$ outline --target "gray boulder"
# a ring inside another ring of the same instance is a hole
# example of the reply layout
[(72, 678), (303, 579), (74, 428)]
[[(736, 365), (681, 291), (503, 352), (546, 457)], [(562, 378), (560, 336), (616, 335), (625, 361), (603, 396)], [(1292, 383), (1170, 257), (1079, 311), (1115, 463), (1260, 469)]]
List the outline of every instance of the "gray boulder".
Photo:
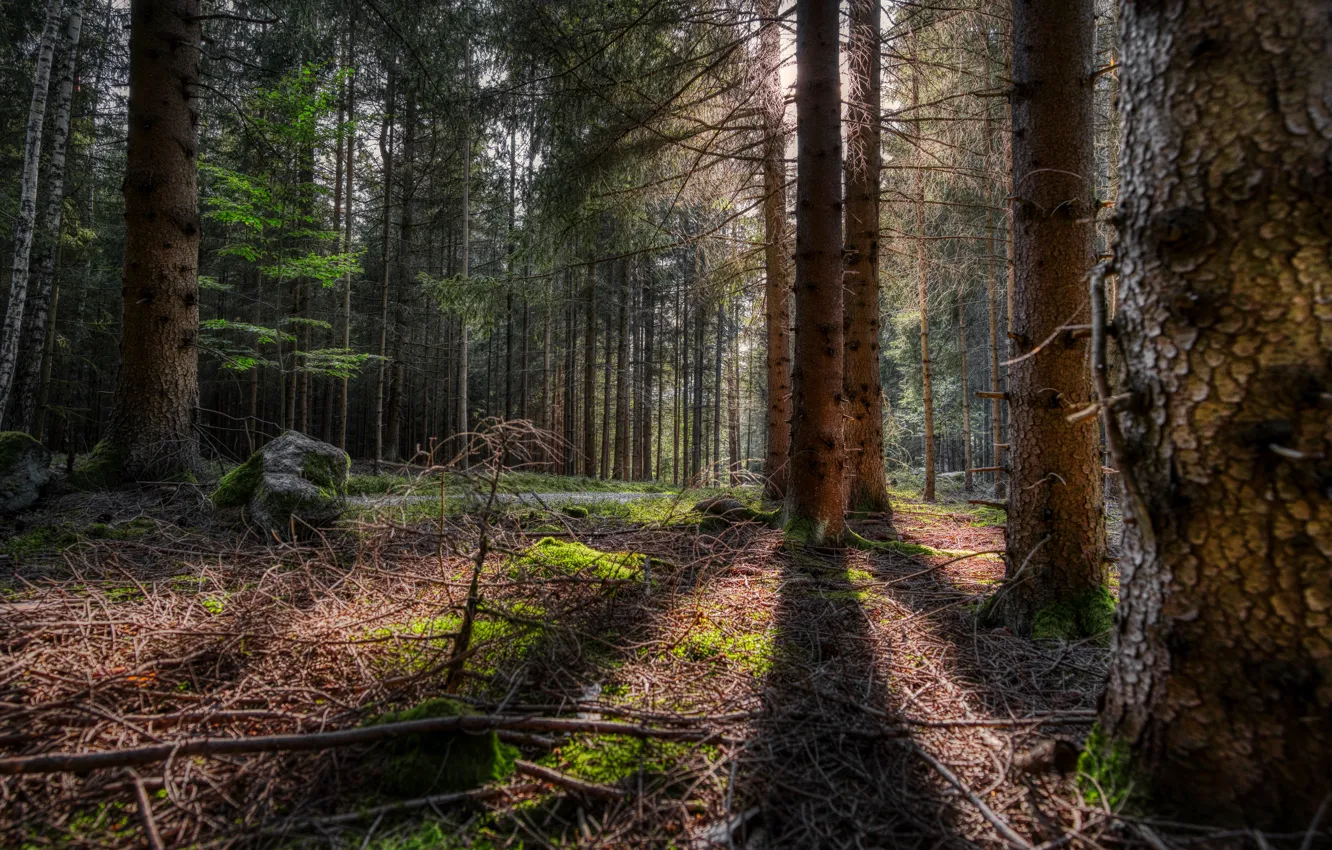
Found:
[(34, 505), (51, 479), (51, 453), (35, 439), (23, 432), (9, 431), (0, 433), (0, 515), (16, 513)]
[(282, 536), (303, 536), (312, 528), (327, 527), (337, 520), (346, 508), (346, 487), (350, 460), (347, 454), (336, 447), (294, 431), (288, 431), (256, 452), (244, 463), (224, 475), (210, 499), (219, 507), (244, 507), (251, 521), (269, 531)]

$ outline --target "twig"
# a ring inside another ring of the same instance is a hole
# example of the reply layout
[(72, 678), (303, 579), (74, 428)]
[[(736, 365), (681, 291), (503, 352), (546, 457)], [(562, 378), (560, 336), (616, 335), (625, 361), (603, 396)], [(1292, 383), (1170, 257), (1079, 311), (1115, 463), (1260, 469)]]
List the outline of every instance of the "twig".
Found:
[(152, 813), (151, 804), (142, 780), (136, 777), (134, 783), (135, 795), (145, 835), (146, 842), (150, 850), (165, 850)]
[(287, 822), (262, 830), (265, 835), (282, 835), (299, 828), (336, 826), (355, 822), (369, 818), (464, 802), (486, 802), (503, 797), (538, 790), (540, 786), (535, 783), (527, 783), (516, 786), (480, 788), (471, 790), (409, 799), (374, 807), (341, 814)]
[(1023, 850), (1034, 850), (1033, 845), (1013, 830), (1011, 826), (989, 807), (966, 785), (944, 765), (917, 745), (915, 748), (917, 753), (949, 782), (966, 796), (986, 820), (990, 822), (1005, 840)]
[(574, 792), (582, 796), (597, 799), (620, 799), (625, 796), (624, 792), (613, 787), (585, 781), (556, 770), (522, 760), (516, 760), (515, 766), (518, 773), (548, 782)]
[(1107, 446), (1121, 480), (1126, 497), (1138, 526), (1138, 532), (1144, 548), (1148, 551), (1155, 551), (1155, 538), (1147, 508), (1128, 460), (1122, 431), (1115, 413), (1107, 370), (1106, 355), (1107, 322), (1105, 316), (1104, 278), (1110, 269), (1104, 262), (1093, 268), (1090, 274), (1090, 295), (1093, 332), (1091, 342), (1092, 370), (1103, 419)]
[(162, 762), (174, 753), (178, 756), (241, 754), (287, 751), (311, 751), (374, 742), (401, 735), (444, 732), (485, 731), (500, 729), (569, 733), (616, 734), (639, 738), (660, 738), (673, 740), (698, 741), (709, 737), (704, 731), (655, 729), (622, 722), (494, 715), (469, 715), (465, 716), (430, 718), (320, 733), (225, 738), (195, 738), (138, 748), (87, 753), (59, 753), (0, 759), (0, 775), (76, 772)]

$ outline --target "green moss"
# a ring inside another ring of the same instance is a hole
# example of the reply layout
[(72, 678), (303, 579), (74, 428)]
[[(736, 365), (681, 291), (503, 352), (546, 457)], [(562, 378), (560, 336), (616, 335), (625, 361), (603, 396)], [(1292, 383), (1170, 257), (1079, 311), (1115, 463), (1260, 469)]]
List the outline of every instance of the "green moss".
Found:
[[(544, 612), (539, 606), (517, 603), (502, 610), (486, 611), (473, 620), (471, 647), (489, 643), (493, 649), (474, 656), (468, 664), (468, 670), (488, 675), (496, 670), (493, 664), (506, 654), (522, 654), (534, 645), (541, 632), (539, 621)], [(412, 671), (428, 669), (438, 663), (440, 652), (451, 651), (462, 622), (461, 614), (450, 614), (438, 617), (417, 619), (407, 623), (392, 625), (371, 630), (364, 637), (383, 638), (395, 635), (410, 635), (414, 639), (407, 641), (385, 641), (382, 645), (388, 661)]]
[(239, 507), (247, 504), (262, 480), (263, 473), (261, 452), (255, 452), (251, 457), (222, 476), (210, 498), (214, 505), (222, 508)]
[(82, 490), (107, 490), (120, 483), (122, 463), (119, 453), (108, 440), (101, 440), (94, 448), (90, 455), (77, 464), (69, 480), (72, 486)]
[[(692, 745), (676, 742), (638, 739), (615, 735), (580, 736), (544, 757), (538, 762), (588, 781), (612, 785), (639, 773), (659, 775), (668, 773), (692, 755), (695, 749)], [(716, 751), (709, 747), (703, 747), (704, 751)]]
[(348, 496), (375, 496), (404, 493), (412, 490), (413, 480), (400, 475), (389, 473), (382, 473), (377, 475), (356, 474), (348, 476), (345, 489)]
[(1100, 725), (1095, 724), (1077, 763), (1078, 784), (1088, 804), (1098, 808), (1107, 804), (1112, 810), (1118, 810), (1136, 796), (1131, 754), (1127, 744), (1118, 740), (1112, 740), (1105, 734)]
[(586, 518), (590, 515), (588, 508), (580, 505), (567, 505), (560, 509), (561, 513), (570, 518)]
[(17, 458), (21, 452), (34, 448), (41, 449), (41, 444), (27, 433), (18, 431), (0, 432), (0, 469), (8, 468)]
[(970, 513), (976, 518), (971, 524), (976, 527), (988, 527), (1005, 525), (1007, 520), (1007, 512), (1001, 508), (981, 505), (982, 506), (972, 506)]
[(519, 571), (525, 570), (544, 575), (564, 575), (589, 574), (599, 579), (642, 581), (642, 567), (645, 559), (642, 554), (626, 552), (603, 552), (580, 543), (547, 537), (530, 546), (515, 560)]
[[(493, 730), (480, 733), (460, 732), (441, 732), (397, 737), (390, 740), (377, 767), (381, 788), (393, 794), (411, 796), (467, 790), (491, 781), (504, 779), (513, 772), (515, 760), (519, 754), (516, 748), (500, 742)], [(476, 713), (458, 701), (436, 697), (404, 711), (386, 713), (368, 721), (369, 726), (431, 718), (454, 717)]]
[(693, 628), (687, 636), (670, 650), (678, 658), (692, 661), (725, 660), (733, 662), (757, 675), (767, 672), (772, 666), (773, 640), (765, 633), (745, 633), (730, 636), (715, 625), (705, 624)]
[(1105, 586), (1099, 586), (1069, 601), (1050, 604), (1039, 610), (1034, 617), (1032, 627), (1032, 639), (1078, 640), (1082, 638), (1106, 636), (1113, 626), (1115, 601)]
[(311, 452), (305, 456), (301, 471), (302, 477), (314, 484), (326, 498), (340, 498), (346, 495), (346, 485), (350, 464), (350, 457), (344, 453), (336, 456)]
[(30, 559), (44, 553), (67, 547), (77, 542), (79, 536), (61, 527), (53, 526), (39, 526), (19, 535), (14, 536), (0, 545), (0, 550), (18, 560)]

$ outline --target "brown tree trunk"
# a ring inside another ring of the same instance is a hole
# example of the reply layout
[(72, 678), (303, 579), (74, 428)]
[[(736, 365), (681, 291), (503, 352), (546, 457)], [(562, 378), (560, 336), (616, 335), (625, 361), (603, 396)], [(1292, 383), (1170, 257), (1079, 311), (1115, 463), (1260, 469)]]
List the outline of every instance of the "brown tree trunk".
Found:
[(848, 49), (849, 85), (847, 115), (845, 176), (846, 195), (845, 214), (845, 388), (850, 407), (845, 429), (849, 481), (847, 505), (848, 509), (890, 514), (884, 458), (882, 390), (880, 376), (879, 309), (879, 206), (881, 153), (880, 140), (880, 8), (877, 0), (851, 0)]
[[(935, 501), (936, 492), (936, 462), (932, 370), (929, 342), (928, 288), (928, 270), (926, 246), (925, 173), (923, 166), (925, 161), (923, 122), (918, 120), (915, 125), (918, 163), (914, 176), (917, 238), (916, 243), (921, 356), (922, 398), (924, 426), (923, 439), (923, 462), (924, 466), (922, 498), (928, 502)], [(920, 103), (920, 85), (921, 67), (918, 63), (911, 71), (913, 112)], [(917, 33), (912, 29), (910, 36), (912, 58), (917, 59)]]
[(841, 142), (838, 5), (824, 0), (797, 0), (797, 203), (793, 393), (793, 437), (788, 491), (784, 510), (788, 533), (815, 544), (840, 541), (844, 534), (843, 345)]
[(1332, 26), (1322, 2), (1271, 3), (1260, 12), (1238, 3), (1169, 1), (1123, 6), (1122, 108), (1126, 126), (1118, 223), (1119, 303), (1114, 322), (1127, 373), (1118, 391), (1133, 394), (1115, 418), (1124, 430), (1129, 475), (1146, 509), (1125, 527), (1121, 600), (1100, 742), (1130, 765), (1125, 777), (1189, 818), (1304, 834), (1327, 797), (1332, 750), (1332, 556), (1332, 335), (1329, 134), (1317, 111), (1332, 83), (1326, 52)]
[(762, 98), (764, 142), (763, 148), (765, 271), (765, 297), (767, 410), (766, 415), (767, 451), (764, 472), (766, 480), (765, 495), (777, 501), (785, 497), (791, 441), (791, 306), (792, 288), (790, 258), (792, 251), (790, 229), (787, 222), (785, 151), (786, 144), (785, 101), (780, 77), (781, 57), (781, 31), (778, 0), (760, 0), (758, 9), (761, 20), (759, 59), (763, 79)]
[(393, 112), (395, 100), (395, 74), (389, 68), (385, 110), (381, 126), (379, 146), (383, 165), (383, 192), (381, 241), (380, 328), (378, 354), (380, 359), (377, 376), (375, 404), (374, 471), (377, 475), (384, 456), (384, 428), (387, 385), (392, 366), (388, 348), (390, 317), (389, 306), (391, 221), (393, 174)]
[(1105, 535), (1097, 428), (1068, 422), (1065, 416), (1089, 402), (1088, 342), (1058, 329), (1086, 314), (1085, 276), (1093, 257), (1092, 0), (1031, 0), (1014, 6), (1014, 61), (1013, 174), (1016, 209), (1014, 224), (1015, 273), (1013, 330), (1017, 359), (1010, 369), (1011, 468), (1007, 531), (1007, 584), (990, 612), (1020, 634), (1075, 639), (1106, 628), (1099, 611), (1106, 594)]
[(629, 280), (628, 261), (623, 258), (620, 262), (620, 296), (616, 358), (615, 443), (615, 456), (613, 466), (613, 477), (622, 480), (630, 477), (627, 463), (630, 433), (630, 380), (631, 366), (629, 346), (629, 320), (632, 299)]
[[(352, 250), (354, 171), (356, 146), (355, 127), (353, 122), (347, 131), (345, 161), (345, 189), (344, 196), (345, 210), (341, 243), (344, 253)], [(352, 314), (351, 300), (352, 276), (349, 268), (343, 281), (342, 300), (342, 346), (345, 352), (350, 353), (350, 333)], [(339, 425), (338, 448), (347, 449), (349, 387), (349, 378), (343, 377), (340, 382), (338, 403), (339, 409)], [(355, 71), (348, 73), (346, 95), (346, 115), (350, 118), (355, 116)], [(348, 36), (347, 62), (355, 53), (355, 15)]]
[(123, 316), (119, 370), (108, 437), (121, 479), (161, 479), (194, 469), (200, 464), (195, 419), (198, 391), (198, 256), (200, 232), (197, 204), (197, 86), (201, 36), (199, 0), (133, 0), (130, 11), (129, 130), (124, 188), (126, 233), (123, 284)]
[(595, 392), (595, 364), (596, 304), (596, 264), (590, 261), (587, 265), (587, 281), (585, 287), (585, 327), (583, 391), (583, 474), (589, 478), (596, 477)]
[(973, 472), (970, 397), (968, 367), (968, 352), (966, 336), (966, 311), (963, 286), (959, 284), (957, 291), (957, 321), (959, 356), (959, 376), (961, 403), (961, 421), (964, 479), (964, 490), (969, 493), (973, 490), (974, 483)]

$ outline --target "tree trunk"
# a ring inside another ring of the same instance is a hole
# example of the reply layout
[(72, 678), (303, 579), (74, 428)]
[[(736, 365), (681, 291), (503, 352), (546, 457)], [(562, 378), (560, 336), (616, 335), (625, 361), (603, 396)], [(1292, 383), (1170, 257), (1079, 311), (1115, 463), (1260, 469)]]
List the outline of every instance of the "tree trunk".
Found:
[(1089, 403), (1088, 343), (1058, 329), (1086, 311), (1085, 275), (1093, 259), (1092, 132), (1093, 0), (1032, 0), (1014, 6), (1014, 60), (1015, 94), (1013, 134), (1015, 305), (1014, 340), (1018, 357), (1011, 367), (1009, 392), (1011, 467), (1007, 530), (1007, 585), (991, 613), (1021, 635), (1073, 638), (1086, 636), (1105, 629), (1098, 607), (1106, 597), (1105, 535), (1097, 428), (1068, 422), (1065, 416)]
[(723, 301), (719, 299), (717, 314), (717, 323), (714, 352), (713, 399), (712, 434), (712, 470), (709, 478), (719, 484), (721, 454), (720, 450), (721, 444), (722, 422), (721, 415), (723, 389), (722, 382), (722, 361), (725, 342), (726, 314)]
[[(640, 475), (643, 480), (652, 480), (660, 459), (658, 455), (655, 467), (652, 454), (654, 402), (653, 395), (654, 382), (660, 380), (654, 363), (656, 315), (655, 290), (651, 265), (645, 265), (643, 290), (644, 312), (644, 341), (642, 361), (643, 367), (643, 401), (641, 434), (642, 456)], [(658, 397), (655, 403), (655, 408), (660, 418), (660, 390), (658, 386)], [(659, 434), (660, 426), (659, 420), (656, 427)]]
[(812, 543), (839, 542), (844, 534), (843, 343), (841, 143), (838, 4), (818, 0), (797, 0), (797, 210), (795, 284), (795, 327), (793, 385), (793, 442), (785, 510), (788, 532)]
[[(928, 270), (926, 246), (925, 184), (924, 177), (923, 122), (918, 121), (915, 126), (918, 163), (914, 176), (917, 238), (916, 243), (921, 355), (922, 399), (924, 424), (923, 443), (924, 480), (922, 498), (927, 502), (934, 502), (936, 493), (936, 468), (932, 369), (929, 344), (928, 289)], [(911, 71), (913, 112), (920, 103), (920, 84), (921, 68), (918, 63)], [(917, 33), (912, 29), (910, 36), (912, 58), (917, 58)]]
[(850, 408), (845, 430), (849, 480), (847, 508), (857, 511), (890, 513), (884, 460), (882, 386), (880, 375), (879, 313), (879, 205), (881, 153), (880, 138), (880, 10), (878, 0), (851, 0), (848, 58), (850, 89), (848, 94), (845, 175), (846, 197), (845, 212), (845, 389)]
[[(468, 375), (468, 328), (465, 312), (458, 315), (458, 353), (457, 360), (458, 382), (456, 394), (457, 409), (456, 414), (459, 437), (459, 464), (464, 469), (468, 469), (470, 458), (470, 421)], [(466, 286), (470, 276), (470, 222), (471, 142), (469, 121), (470, 111), (465, 109), (464, 124), (461, 143), (462, 175), (460, 225), (460, 278)], [(471, 82), (471, 57), (470, 40), (466, 40), (464, 54), (464, 89), (470, 92)]]
[(195, 416), (198, 394), (198, 259), (200, 232), (196, 190), (198, 106), (196, 96), (201, 39), (199, 0), (133, 0), (130, 11), (129, 130), (124, 188), (126, 232), (121, 360), (108, 438), (122, 480), (164, 479), (199, 467)]
[(391, 67), (389, 71), (385, 109), (380, 132), (380, 150), (383, 167), (383, 193), (381, 239), (381, 253), (382, 275), (380, 287), (380, 330), (378, 355), (380, 359), (376, 387), (376, 401), (373, 469), (377, 475), (384, 456), (384, 432), (387, 383), (392, 365), (388, 349), (390, 315), (389, 310), (390, 260), (390, 246), (393, 175), (393, 112), (395, 100), (395, 76)]
[[(343, 252), (352, 251), (353, 203), (355, 152), (354, 121), (346, 136), (345, 173), (345, 210), (341, 243)], [(352, 316), (351, 296), (352, 292), (352, 276), (349, 268), (343, 281), (342, 322), (342, 346), (345, 352), (351, 353), (350, 332)], [(340, 382), (339, 395), (339, 428), (338, 447), (346, 450), (347, 446), (349, 386), (349, 378), (343, 377)], [(354, 72), (348, 74), (346, 98), (346, 113), (349, 118), (355, 117), (355, 77)], [(348, 57), (355, 56), (354, 16), (349, 38)]]
[(966, 307), (964, 297), (964, 287), (960, 283), (957, 290), (957, 307), (958, 317), (957, 321), (959, 356), (959, 376), (961, 403), (961, 421), (964, 479), (964, 490), (969, 493), (973, 490), (974, 484), (973, 471), (970, 397), (968, 367), (968, 352), (966, 336)]
[(0, 420), (4, 419), (14, 388), (14, 380), (25, 310), (29, 277), (29, 262), (35, 227), (39, 171), (43, 132), (50, 78), (59, 23), (65, 7), (65, 0), (50, 0), (35, 67), (33, 89), (28, 115), (24, 151), (23, 169), (20, 179), (18, 212), (15, 225), (9, 297), (0, 342)]
[(620, 259), (620, 296), (616, 358), (615, 443), (615, 457), (613, 467), (613, 477), (622, 480), (629, 479), (628, 455), (630, 432), (630, 382), (631, 375), (629, 319), (632, 299), (629, 280), (628, 259)]
[(31, 281), (31, 295), (28, 300), (20, 349), (24, 355), (15, 380), (16, 409), (12, 427), (35, 434), (40, 434), (39, 404), (44, 372), (49, 373), (46, 342), (51, 330), (55, 270), (59, 249), (64, 198), (64, 175), (70, 124), (73, 86), (83, 15), (83, 0), (73, 0), (62, 43), (63, 59), (57, 83), (52, 147), (48, 164), (48, 180), (41, 227), (37, 235), (37, 250), (30, 267), (36, 268)]
[(766, 413), (767, 449), (765, 464), (765, 495), (779, 501), (785, 497), (791, 441), (791, 270), (788, 258), (792, 252), (786, 214), (786, 181), (785, 158), (786, 136), (784, 94), (780, 76), (781, 56), (781, 30), (778, 0), (760, 0), (758, 11), (761, 21), (759, 60), (763, 76), (762, 99), (764, 144), (763, 150), (765, 270), (766, 382), (768, 403)]
[(1125, 527), (1120, 608), (1099, 742), (1124, 771), (1101, 771), (1101, 780), (1127, 779), (1190, 819), (1308, 835), (1328, 792), (1332, 747), (1332, 471), (1332, 269), (1329, 265), (1329, 134), (1317, 111), (1332, 83), (1325, 52), (1332, 28), (1323, 3), (1270, 4), (1260, 12), (1239, 4), (1167, 2), (1123, 6), (1122, 107), (1125, 126), (1118, 221), (1120, 290), (1114, 324), (1126, 363), (1123, 387), (1133, 398), (1115, 417), (1125, 430), (1127, 483), (1134, 483), (1145, 508)]
[(585, 319), (583, 425), (583, 474), (590, 478), (596, 477), (595, 392), (595, 359), (596, 309), (596, 264), (590, 261), (587, 265), (587, 279), (585, 287)]

